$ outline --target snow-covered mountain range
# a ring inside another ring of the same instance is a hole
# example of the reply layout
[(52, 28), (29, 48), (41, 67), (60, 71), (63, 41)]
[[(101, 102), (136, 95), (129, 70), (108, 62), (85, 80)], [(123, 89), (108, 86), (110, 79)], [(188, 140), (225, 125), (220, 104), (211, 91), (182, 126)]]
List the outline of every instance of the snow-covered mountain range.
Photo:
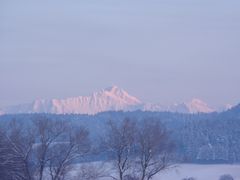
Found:
[(15, 106), (8, 107), (0, 110), (1, 114), (30, 113), (44, 113), (67, 114), (73, 113), (76, 114), (95, 114), (100, 112), (109, 111), (131, 111), (135, 110), (152, 111), (164, 111), (184, 113), (196, 113), (200, 112), (207, 113), (215, 111), (214, 109), (209, 107), (206, 103), (198, 99), (193, 99), (192, 101), (185, 103), (174, 104), (169, 106), (165, 106), (160, 104), (146, 103), (141, 101), (137, 98), (128, 94), (126, 91), (115, 86), (108, 88), (104, 89), (89, 96), (81, 96), (63, 99), (54, 99), (48, 100), (40, 99), (28, 104), (23, 104)]

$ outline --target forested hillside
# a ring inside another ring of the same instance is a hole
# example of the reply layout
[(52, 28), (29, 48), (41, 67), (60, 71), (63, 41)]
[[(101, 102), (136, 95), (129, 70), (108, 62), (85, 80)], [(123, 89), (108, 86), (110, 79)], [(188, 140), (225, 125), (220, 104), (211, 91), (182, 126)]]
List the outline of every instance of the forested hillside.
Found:
[(100, 113), (96, 115), (76, 115), (72, 114), (64, 115), (42, 114), (29, 114), (7, 115), (0, 116), (1, 127), (3, 128), (9, 120), (15, 120), (20, 121), (26, 128), (31, 125), (32, 120), (38, 119), (43, 116), (49, 119), (71, 121), (76, 127), (80, 126), (84, 126), (89, 130), (91, 139), (97, 144), (99, 142), (97, 138), (104, 133), (106, 122), (110, 120), (119, 122), (125, 118), (128, 118), (135, 121), (136, 123), (140, 123), (144, 120), (149, 120), (153, 119), (161, 121), (163, 125), (167, 128), (175, 145), (175, 149), (176, 161), (184, 162), (205, 163), (233, 163), (240, 162), (240, 156), (239, 152), (240, 146), (240, 104), (230, 110), (221, 113), (199, 114), (184, 114), (164, 112), (144, 112), (140, 111), (128, 112), (110, 112)]

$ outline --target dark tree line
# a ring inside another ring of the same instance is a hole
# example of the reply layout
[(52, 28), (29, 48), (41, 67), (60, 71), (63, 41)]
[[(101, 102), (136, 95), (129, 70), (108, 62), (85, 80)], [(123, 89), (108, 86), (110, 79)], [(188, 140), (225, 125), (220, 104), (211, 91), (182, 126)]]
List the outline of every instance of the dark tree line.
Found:
[[(144, 112), (140, 111), (130, 112), (110, 112), (100, 113), (93, 116), (70, 114), (63, 115), (49, 114), (44, 114), (47, 118), (60, 120), (67, 119), (71, 121), (75, 126), (84, 125), (91, 133), (91, 137), (97, 137), (102, 134), (105, 128), (106, 122), (109, 118), (115, 121), (120, 121), (126, 117), (139, 121), (142, 119), (157, 119), (163, 123), (166, 128), (171, 131), (170, 135), (176, 145), (175, 152), (176, 162), (181, 163), (240, 163), (240, 155), (239, 151), (240, 147), (240, 106), (236, 106), (236, 107), (228, 111), (220, 113), (200, 114), (184, 114), (164, 112)], [(6, 115), (0, 116), (0, 123), (3, 122), (9, 121), (14, 118), (25, 123), (39, 115), (33, 114), (19, 114), (17, 115)]]

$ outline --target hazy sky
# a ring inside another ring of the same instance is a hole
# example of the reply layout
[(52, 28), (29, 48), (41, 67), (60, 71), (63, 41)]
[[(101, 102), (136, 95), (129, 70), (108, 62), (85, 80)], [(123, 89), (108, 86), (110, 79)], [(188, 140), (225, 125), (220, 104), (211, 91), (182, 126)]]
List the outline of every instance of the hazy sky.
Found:
[(194, 97), (198, 97), (213, 105), (219, 105), (229, 103), (235, 104), (240, 102), (240, 0), (68, 0), (0, 0), (0, 107), (32, 101), (37, 98), (61, 98), (80, 95), (87, 95), (94, 91), (116, 84), (144, 101), (167, 103), (187, 101)]

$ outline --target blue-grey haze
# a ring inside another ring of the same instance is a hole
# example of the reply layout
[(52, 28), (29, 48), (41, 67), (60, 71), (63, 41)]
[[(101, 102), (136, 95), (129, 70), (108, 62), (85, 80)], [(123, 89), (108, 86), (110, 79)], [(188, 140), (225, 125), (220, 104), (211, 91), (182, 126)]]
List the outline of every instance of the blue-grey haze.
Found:
[(28, 102), (37, 98), (61, 98), (80, 95), (87, 95), (92, 92), (113, 84), (120, 86), (144, 101), (153, 102), (160, 102), (164, 104), (186, 101), (194, 97), (198, 97), (215, 106), (228, 103), (235, 104), (240, 102), (240, 0), (234, 0), (109, 0), (43, 0), (39, 1), (27, 0), (0, 0), (0, 107), (24, 102)]

